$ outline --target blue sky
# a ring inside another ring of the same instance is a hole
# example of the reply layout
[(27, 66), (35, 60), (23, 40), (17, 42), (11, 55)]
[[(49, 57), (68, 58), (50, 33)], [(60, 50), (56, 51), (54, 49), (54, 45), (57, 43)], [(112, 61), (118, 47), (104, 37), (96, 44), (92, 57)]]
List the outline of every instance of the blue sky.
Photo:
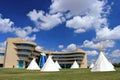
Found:
[(7, 38), (12, 37), (12, 38), (19, 37), (23, 38), (25, 40), (37, 42), (38, 46), (37, 48), (40, 48), (40, 46), (43, 46), (45, 50), (64, 51), (75, 51), (78, 47), (87, 51), (89, 63), (97, 58), (100, 51), (99, 51), (98, 47), (101, 43), (104, 47), (104, 50), (108, 59), (113, 62), (120, 62), (119, 57), (120, 59), (120, 20), (119, 22), (120, 16), (120, 10), (119, 6), (120, 4), (120, 0), (69, 0), (0, 0), (0, 49), (4, 49), (5, 47), (5, 43)]

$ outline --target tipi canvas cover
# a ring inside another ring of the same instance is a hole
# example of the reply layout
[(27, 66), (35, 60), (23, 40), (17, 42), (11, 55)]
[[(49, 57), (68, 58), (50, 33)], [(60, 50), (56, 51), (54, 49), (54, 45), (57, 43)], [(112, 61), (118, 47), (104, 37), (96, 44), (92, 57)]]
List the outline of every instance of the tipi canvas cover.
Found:
[(60, 70), (61, 68), (59, 64), (57, 60), (55, 63), (55, 64)]
[(91, 70), (94, 66), (94, 64), (93, 61), (89, 67)]
[(40, 70), (40, 69), (37, 63), (36, 64), (36, 59), (34, 57), (33, 60), (32, 60), (27, 68), (27, 70)]
[(52, 57), (53, 56), (49, 55), (47, 60), (42, 69), (41, 70), (41, 71), (46, 72), (60, 71), (59, 70), (59, 68), (57, 67), (52, 59)]
[(75, 60), (71, 67), (71, 69), (75, 68), (79, 68), (79, 66), (77, 62)]
[(101, 51), (99, 56), (94, 66), (91, 70), (92, 72), (96, 72), (101, 71), (99, 72), (108, 71), (115, 71), (114, 67), (107, 59), (104, 55), (102, 51)]

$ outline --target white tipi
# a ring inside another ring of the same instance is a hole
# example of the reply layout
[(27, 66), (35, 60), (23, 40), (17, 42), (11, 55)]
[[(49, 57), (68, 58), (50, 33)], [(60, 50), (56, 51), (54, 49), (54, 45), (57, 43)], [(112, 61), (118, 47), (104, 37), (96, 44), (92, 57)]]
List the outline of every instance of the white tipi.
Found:
[(33, 58), (33, 60), (32, 60), (27, 68), (27, 70), (40, 70), (39, 66), (38, 65), (35, 60), (37, 59)]
[(61, 68), (59, 64), (57, 60), (55, 63), (55, 64), (60, 70)]
[(104, 55), (102, 51), (101, 51), (97, 60), (94, 66), (91, 70), (93, 72), (97, 72), (100, 71), (98, 72), (109, 71), (115, 71), (114, 67), (107, 59)]
[(91, 70), (94, 66), (94, 64), (93, 61), (89, 67)]
[(75, 61), (77, 60), (75, 60), (71, 67), (71, 69), (75, 68), (79, 68), (79, 66), (77, 62)]
[(41, 70), (41, 71), (46, 72), (60, 71), (59, 70), (59, 68), (57, 67), (52, 59), (52, 57), (53, 56), (49, 55), (47, 60), (42, 69)]

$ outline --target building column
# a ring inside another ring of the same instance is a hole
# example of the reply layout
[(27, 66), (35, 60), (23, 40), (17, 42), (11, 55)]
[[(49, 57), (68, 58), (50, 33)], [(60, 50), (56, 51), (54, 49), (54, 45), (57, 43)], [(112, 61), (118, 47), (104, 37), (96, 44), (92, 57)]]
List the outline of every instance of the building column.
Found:
[(84, 57), (81, 63), (80, 68), (87, 68), (87, 56), (88, 55), (84, 54)]

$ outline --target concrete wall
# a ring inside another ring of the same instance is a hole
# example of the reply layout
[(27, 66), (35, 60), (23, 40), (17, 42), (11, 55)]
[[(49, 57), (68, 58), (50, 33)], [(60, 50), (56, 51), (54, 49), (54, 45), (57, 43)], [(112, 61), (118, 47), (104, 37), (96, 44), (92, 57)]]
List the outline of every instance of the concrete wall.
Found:
[[(0, 64), (3, 64), (4, 66), (4, 56), (0, 56)], [(4, 50), (0, 50), (0, 54), (1, 53), (5, 54), (5, 51)], [(0, 67), (2, 67), (1, 65)]]
[(84, 54), (84, 57), (80, 66), (80, 68), (87, 68), (87, 54)]
[(4, 56), (0, 56), (0, 64), (4, 64)]
[[(14, 65), (14, 68), (18, 68), (18, 61), (22, 59), (24, 61), (24, 65), (23, 66), (25, 66), (25, 61), (29, 59), (27, 58), (20, 58), (18, 55), (18, 50), (17, 52), (18, 47), (14, 44), (29, 44), (34, 46), (34, 48), (36, 47), (36, 43), (22, 40), (21, 38), (8, 38), (7, 41), (6, 48), (7, 46), (6, 50), (5, 63), (4, 68), (13, 68)], [(27, 50), (29, 50), (29, 48), (25, 46), (23, 47), (21, 47)], [(31, 52), (29, 53), (25, 53), (27, 54), (31, 54), (35, 49), (31, 49)], [(22, 51), (21, 54), (23, 54)], [(19, 52), (19, 54), (20, 54), (20, 53)], [(23, 67), (23, 68), (24, 68), (25, 67)]]
[(7, 46), (6, 50), (5, 63), (4, 68), (13, 68), (13, 65), (16, 69), (17, 67), (18, 63), (17, 59), (18, 61), (17, 51), (16, 50), (16, 46), (13, 44), (17, 41), (18, 41), (22, 40), (20, 38), (16, 39), (18, 38), (14, 39), (10, 38), (7, 40), (6, 48)]

